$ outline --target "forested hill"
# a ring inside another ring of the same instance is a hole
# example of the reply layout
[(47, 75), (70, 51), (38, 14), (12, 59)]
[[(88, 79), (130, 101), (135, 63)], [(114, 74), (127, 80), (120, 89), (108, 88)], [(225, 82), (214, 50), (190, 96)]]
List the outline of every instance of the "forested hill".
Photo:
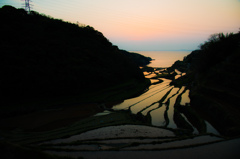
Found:
[(190, 90), (191, 106), (203, 114), (207, 121), (208, 121), (222, 134), (229, 136), (233, 136), (240, 135), (240, 100), (239, 86), (240, 76), (240, 32), (233, 34), (234, 33), (226, 34), (220, 33), (211, 35), (209, 39), (204, 43), (200, 46), (199, 50), (195, 50), (190, 54), (182, 61), (178, 61), (171, 67), (187, 72), (187, 75), (182, 77), (172, 83), (179, 84), (183, 84), (189, 86)]
[(152, 59), (151, 57), (146, 57), (140, 54), (134, 52), (130, 52), (123, 50), (120, 51), (127, 56), (139, 66), (145, 66), (151, 63)]
[(144, 82), (145, 79), (137, 64), (119, 50), (117, 46), (113, 46), (111, 42), (104, 37), (102, 33), (89, 26), (80, 26), (37, 13), (33, 11), (28, 15), (24, 9), (19, 9), (9, 6), (5, 6), (0, 9), (0, 19), (1, 23), (0, 28), (1, 36), (0, 40), (1, 54), (1, 77), (0, 82), (1, 96), (10, 101), (17, 99), (28, 98), (43, 96), (61, 96), (79, 94), (117, 85), (129, 81)]

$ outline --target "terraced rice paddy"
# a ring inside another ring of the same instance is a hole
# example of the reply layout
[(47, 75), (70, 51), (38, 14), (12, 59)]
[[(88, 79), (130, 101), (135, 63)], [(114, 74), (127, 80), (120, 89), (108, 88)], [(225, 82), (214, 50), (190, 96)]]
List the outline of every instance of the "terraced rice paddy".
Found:
[[(101, 122), (96, 129), (90, 129), (78, 134), (73, 135), (66, 138), (55, 139), (39, 143), (37, 144), (45, 151), (52, 154), (56, 154), (64, 156), (79, 157), (83, 156), (87, 158), (93, 153), (100, 152), (129, 151), (151, 151), (192, 147), (223, 141), (223, 139), (213, 127), (208, 122), (203, 120), (190, 106), (189, 91), (185, 86), (180, 88), (169, 85), (172, 80), (161, 78), (163, 82), (150, 86), (148, 91), (137, 97), (125, 100), (125, 101), (112, 107), (112, 109), (106, 111), (95, 115), (95, 117)], [(146, 73), (145, 74), (152, 79), (157, 75), (154, 73), (150, 74)], [(117, 115), (121, 115), (118, 117), (119, 122), (117, 122), (111, 118)]]

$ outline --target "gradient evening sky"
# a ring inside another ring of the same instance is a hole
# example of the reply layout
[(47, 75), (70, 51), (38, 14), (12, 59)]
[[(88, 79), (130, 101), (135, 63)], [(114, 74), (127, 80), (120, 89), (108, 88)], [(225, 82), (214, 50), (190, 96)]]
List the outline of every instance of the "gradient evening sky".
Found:
[[(210, 35), (214, 33), (225, 32), (238, 32), (240, 27), (240, 0), (66, 0), (32, 0), (33, 10), (60, 19), (74, 23), (80, 23), (91, 26), (103, 33), (105, 37), (109, 39), (113, 44), (119, 46), (120, 49), (124, 49), (130, 51), (134, 51), (145, 50), (149, 51), (154, 50), (179, 50), (183, 49), (192, 50), (197, 49), (199, 44), (207, 40)], [(0, 6), (7, 5), (11, 5), (17, 8), (22, 8), (24, 2), (20, 0), (0, 0)]]

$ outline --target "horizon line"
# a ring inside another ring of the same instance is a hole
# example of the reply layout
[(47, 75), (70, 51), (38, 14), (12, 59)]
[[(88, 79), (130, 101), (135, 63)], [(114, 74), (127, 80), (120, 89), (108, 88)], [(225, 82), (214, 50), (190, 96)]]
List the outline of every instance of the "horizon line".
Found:
[[(130, 52), (137, 51), (180, 51), (178, 52), (185, 51), (192, 51), (190, 52), (194, 51), (194, 50), (180, 49), (178, 50), (126, 50)], [(196, 50), (198, 49), (194, 49)]]

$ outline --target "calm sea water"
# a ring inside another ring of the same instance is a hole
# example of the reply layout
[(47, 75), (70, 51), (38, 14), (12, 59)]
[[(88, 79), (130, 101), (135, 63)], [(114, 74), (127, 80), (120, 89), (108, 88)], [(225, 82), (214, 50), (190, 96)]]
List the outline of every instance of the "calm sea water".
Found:
[(170, 67), (175, 61), (179, 60), (183, 60), (184, 57), (191, 53), (191, 51), (133, 51), (131, 52), (135, 52), (151, 58), (154, 59), (150, 65), (148, 66), (155, 67)]

